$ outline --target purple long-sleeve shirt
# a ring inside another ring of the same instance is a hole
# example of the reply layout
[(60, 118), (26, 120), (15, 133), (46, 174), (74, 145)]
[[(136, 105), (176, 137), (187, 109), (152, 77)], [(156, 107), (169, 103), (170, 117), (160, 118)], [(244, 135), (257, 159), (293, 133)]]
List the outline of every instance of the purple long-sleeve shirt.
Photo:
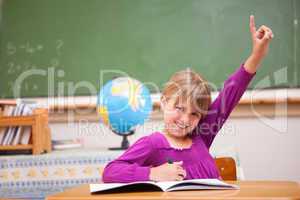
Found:
[(246, 89), (254, 74), (251, 74), (245, 71), (243, 64), (225, 81), (223, 88), (214, 102), (210, 105), (208, 114), (201, 120), (191, 135), (192, 140), (192, 144), (190, 148), (182, 149), (176, 149), (171, 147), (168, 141), (163, 134), (159, 132), (155, 132), (138, 140), (118, 158), (107, 165), (104, 170), (103, 175), (103, 182), (122, 182), (145, 181), (149, 181), (150, 168), (165, 164), (169, 158), (175, 161), (183, 161), (182, 167), (185, 169), (187, 174), (185, 179), (206, 178), (219, 178), (219, 174), (213, 158), (209, 153), (209, 149), (216, 135), (228, 117), (231, 112), (238, 102)]

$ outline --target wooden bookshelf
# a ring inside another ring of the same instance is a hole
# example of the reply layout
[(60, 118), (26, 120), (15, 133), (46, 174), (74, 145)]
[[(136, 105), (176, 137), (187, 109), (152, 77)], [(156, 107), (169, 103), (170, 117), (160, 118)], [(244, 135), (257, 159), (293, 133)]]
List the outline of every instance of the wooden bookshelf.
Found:
[(31, 133), (30, 140), (29, 144), (23, 145), (20, 144), (16, 145), (0, 145), (0, 151), (19, 150), (32, 150), (32, 154), (37, 155), (35, 154), (40, 154), (46, 151), (47, 152), (51, 152), (51, 137), (50, 130), (48, 126), (48, 111), (49, 110), (40, 108), (33, 111), (33, 115), (29, 116), (1, 116), (0, 119), (0, 127), (19, 126), (31, 126)]
[(19, 144), (17, 145), (4, 145), (0, 146), (0, 150), (3, 150), (1, 151), (6, 150), (31, 150), (33, 147), (34, 146), (30, 144), (26, 145), (23, 145)]

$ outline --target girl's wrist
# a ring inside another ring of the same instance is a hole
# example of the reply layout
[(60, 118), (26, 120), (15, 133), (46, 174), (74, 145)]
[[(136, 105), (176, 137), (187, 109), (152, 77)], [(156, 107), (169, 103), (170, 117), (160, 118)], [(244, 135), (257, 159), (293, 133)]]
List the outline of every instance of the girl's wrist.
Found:
[(249, 56), (253, 61), (253, 62), (257, 63), (257, 65), (262, 61), (264, 56), (260, 55), (255, 54), (257, 53), (253, 53)]
[(257, 56), (253, 54), (251, 54), (246, 61), (244, 65), (246, 71), (250, 73), (255, 73), (261, 62), (262, 58)]

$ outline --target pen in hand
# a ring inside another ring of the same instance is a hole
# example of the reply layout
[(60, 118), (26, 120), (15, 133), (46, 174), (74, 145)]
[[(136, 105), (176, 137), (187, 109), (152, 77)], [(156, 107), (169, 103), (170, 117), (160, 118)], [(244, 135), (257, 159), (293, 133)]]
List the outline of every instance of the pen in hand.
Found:
[[(170, 164), (175, 164), (173, 163), (181, 165), (182, 163), (182, 161), (174, 162), (171, 158), (167, 158), (167, 163)], [(185, 169), (183, 174), (177, 174), (183, 178), (181, 179), (184, 179), (186, 175)]]
[(172, 158), (166, 157), (165, 163), (155, 167), (151, 167), (150, 170), (149, 179), (152, 181), (179, 181), (184, 180), (186, 176), (186, 172), (182, 165), (183, 165), (183, 161), (174, 161)]
[(173, 164), (173, 160), (170, 158), (167, 159), (168, 164)]

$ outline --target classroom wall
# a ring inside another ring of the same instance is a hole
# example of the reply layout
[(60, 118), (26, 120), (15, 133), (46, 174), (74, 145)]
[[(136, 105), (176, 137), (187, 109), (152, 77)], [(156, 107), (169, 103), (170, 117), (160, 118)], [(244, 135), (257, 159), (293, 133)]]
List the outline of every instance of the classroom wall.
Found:
[[(280, 117), (272, 119), (271, 117), (267, 123), (258, 118), (251, 118), (230, 118), (219, 134), (214, 142), (212, 149), (219, 154), (230, 155), (234, 151), (238, 152), (239, 161), (243, 169), (244, 179), (262, 180), (266, 179), (273, 180), (300, 180), (300, 158), (299, 160), (300, 149), (297, 144), (300, 140), (300, 135), (298, 130), (300, 130), (300, 117), (292, 117), (286, 118)], [(54, 123), (50, 125), (52, 131), (53, 139), (63, 139), (83, 136), (85, 140), (85, 148), (100, 148), (99, 151), (111, 147), (119, 146), (122, 138), (112, 133), (105, 127), (97, 123), (91, 123), (87, 124), (82, 122), (69, 124), (59, 123)], [(147, 122), (143, 127), (138, 128), (137, 133), (129, 138), (132, 144), (138, 138), (153, 131), (161, 129), (162, 125), (161, 120)]]

